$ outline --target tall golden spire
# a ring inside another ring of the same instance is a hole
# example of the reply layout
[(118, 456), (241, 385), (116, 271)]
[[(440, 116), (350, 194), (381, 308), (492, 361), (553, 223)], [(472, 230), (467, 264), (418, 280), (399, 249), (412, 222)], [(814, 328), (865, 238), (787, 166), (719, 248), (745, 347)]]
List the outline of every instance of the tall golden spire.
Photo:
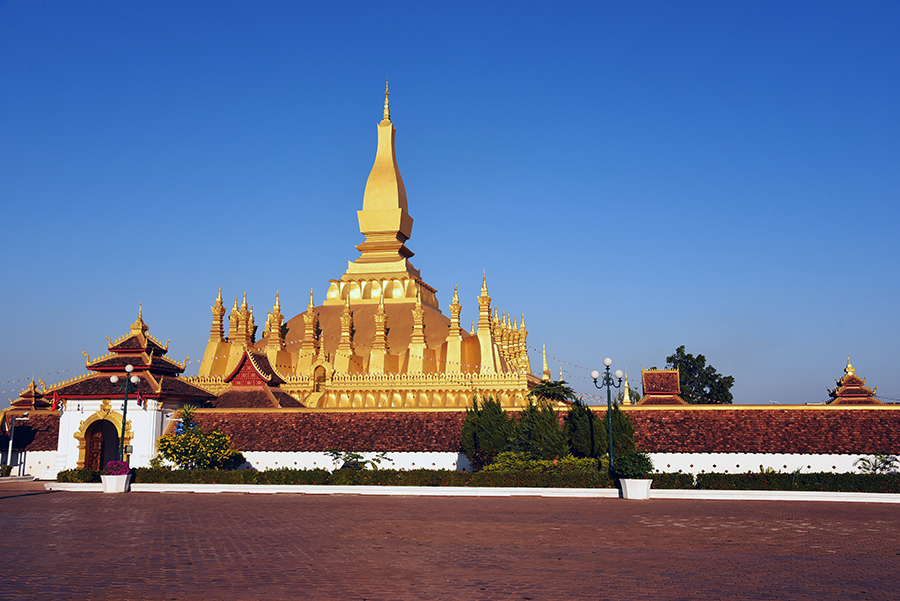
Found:
[(397, 165), (394, 142), (395, 130), (390, 120), (388, 99), (389, 91), (386, 84), (383, 119), (377, 126), (378, 140), (375, 160), (366, 184), (362, 210), (358, 212), (359, 227), (366, 240), (356, 247), (362, 254), (356, 261), (350, 262), (344, 280), (350, 275), (385, 273), (419, 277), (419, 272), (406, 261), (415, 254), (404, 245), (411, 235), (413, 220), (409, 214), (405, 187)]
[(388, 81), (386, 78), (385, 95), (383, 117), (383, 121), (390, 121), (389, 102), (389, 94)]

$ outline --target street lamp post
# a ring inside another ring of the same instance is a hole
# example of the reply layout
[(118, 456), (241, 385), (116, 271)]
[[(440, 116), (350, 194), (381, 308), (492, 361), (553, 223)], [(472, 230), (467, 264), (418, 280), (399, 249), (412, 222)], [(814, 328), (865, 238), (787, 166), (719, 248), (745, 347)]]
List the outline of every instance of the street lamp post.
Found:
[[(609, 472), (614, 474), (613, 436), (612, 429), (612, 414), (611, 387), (619, 388), (622, 384), (623, 372), (617, 369), (614, 374), (610, 375), (610, 367), (612, 363), (612, 359), (608, 357), (604, 359), (605, 371), (601, 372), (594, 370), (590, 373), (596, 388), (601, 389), (604, 385), (607, 390), (607, 412), (608, 430), (609, 452)], [(613, 375), (618, 379), (618, 383), (613, 382)], [(602, 375), (602, 382), (598, 382)]]
[(7, 459), (7, 465), (10, 466), (12, 465), (11, 457), (12, 459), (13, 441), (15, 423), (18, 421), (29, 421), (29, 412), (25, 412), (21, 417), (12, 417), (9, 432), (9, 441)]
[[(124, 442), (127, 420), (127, 413), (128, 393), (132, 390), (136, 390), (137, 385), (141, 379), (136, 375), (131, 375), (129, 379), (127, 376), (120, 389), (124, 391), (123, 417), (122, 422), (122, 429), (120, 441), (120, 446), (118, 458), (120, 461), (124, 461)], [(115, 375), (110, 377), (110, 382), (114, 384), (119, 383), (119, 377)], [(134, 368), (130, 363), (125, 368), (126, 374), (131, 374)]]

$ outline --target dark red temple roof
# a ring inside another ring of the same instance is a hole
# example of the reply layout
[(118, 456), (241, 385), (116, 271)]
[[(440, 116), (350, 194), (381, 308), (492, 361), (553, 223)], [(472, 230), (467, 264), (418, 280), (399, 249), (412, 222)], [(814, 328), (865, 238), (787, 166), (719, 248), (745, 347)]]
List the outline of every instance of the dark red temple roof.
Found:
[(210, 403), (212, 407), (219, 408), (297, 408), (304, 406), (289, 394), (277, 388), (272, 388), (265, 386), (256, 386), (254, 387), (235, 387), (221, 394)]
[(865, 387), (865, 379), (861, 378), (855, 374), (855, 370), (850, 363), (848, 358), (847, 366), (845, 369), (845, 373), (840, 379), (836, 380), (836, 388), (828, 391), (829, 395), (832, 400), (828, 404), (835, 405), (882, 405), (883, 403), (874, 397), (875, 390)]
[(652, 370), (642, 370), (643, 396), (637, 405), (684, 405), (688, 404), (680, 397), (679, 370)]
[[(58, 449), (59, 427), (59, 413), (47, 411), (29, 411), (28, 420), (17, 422), (14, 431), (14, 438), (13, 445), (15, 450), (36, 451), (54, 451)], [(3, 433), (0, 437), (0, 446), (5, 452), (9, 445), (8, 426), (4, 424)], [(24, 411), (10, 411), (4, 414), (4, 420), (9, 421), (9, 415), (22, 416)]]
[[(163, 376), (155, 377), (146, 373), (132, 372), (131, 376), (136, 374), (140, 380), (128, 394), (135, 395), (139, 392), (146, 397), (164, 400), (168, 399), (183, 400), (202, 403), (212, 399), (214, 395), (176, 376)], [(120, 377), (120, 382), (114, 384), (109, 380), (111, 373), (93, 374), (81, 379), (54, 389), (60, 397), (65, 399), (82, 398), (119, 398), (123, 397), (122, 382), (128, 375), (124, 370), (116, 374)]]
[(232, 382), (234, 386), (252, 386), (263, 385), (276, 386), (284, 382), (283, 378), (274, 370), (265, 354), (255, 353), (245, 350), (238, 364), (224, 380), (227, 384)]

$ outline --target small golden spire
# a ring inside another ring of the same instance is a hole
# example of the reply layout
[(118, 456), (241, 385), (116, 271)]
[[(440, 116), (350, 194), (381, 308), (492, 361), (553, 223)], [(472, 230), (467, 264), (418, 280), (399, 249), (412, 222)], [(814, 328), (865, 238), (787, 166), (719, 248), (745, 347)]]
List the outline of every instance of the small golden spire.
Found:
[(459, 299), (458, 294), (457, 285), (454, 285), (454, 292), (453, 296), (452, 301), (453, 304), (457, 304), (459, 303)]
[(310, 293), (309, 303), (308, 306), (308, 310), (313, 310), (315, 305), (314, 306), (313, 293), (313, 288), (311, 288)]
[(218, 293), (216, 301), (220, 306), (222, 303), (221, 286), (219, 286), (218, 289)]
[(850, 362), (850, 359), (848, 354), (847, 365), (844, 371), (846, 375), (851, 375), (855, 373), (855, 369)]
[(385, 98), (384, 103), (383, 120), (390, 121), (389, 104), (389, 95), (388, 80), (386, 77)]
[(280, 291), (276, 290), (276, 299), (274, 307), (275, 312), (280, 312), (280, 305), (279, 292)]
[(546, 352), (546, 346), (544, 343), (542, 346), (543, 369), (542, 371), (545, 377), (545, 379), (549, 379), (550, 371), (547, 363)]
[(471, 324), (470, 333), (472, 336), (476, 335), (476, 332), (475, 321), (472, 321)]
[(521, 319), (521, 329), (524, 330), (526, 329), (525, 323), (524, 314), (522, 314)]
[(488, 296), (488, 289), (486, 283), (486, 271), (483, 277), (483, 283), (481, 291), (481, 296)]
[(232, 308), (232, 312), (236, 312), (239, 310), (237, 296), (235, 296), (234, 301), (233, 307)]
[(624, 380), (624, 386), (622, 402), (623, 405), (631, 405), (632, 401), (630, 395), (627, 371), (626, 370)]
[[(139, 312), (138, 319), (141, 320), (142, 320), (142, 302), (140, 302), (139, 305)], [(848, 357), (848, 363), (849, 361), (849, 355)]]
[(246, 311), (248, 307), (247, 302), (247, 295), (245, 290), (243, 297), (243, 300), (241, 305), (241, 309)]

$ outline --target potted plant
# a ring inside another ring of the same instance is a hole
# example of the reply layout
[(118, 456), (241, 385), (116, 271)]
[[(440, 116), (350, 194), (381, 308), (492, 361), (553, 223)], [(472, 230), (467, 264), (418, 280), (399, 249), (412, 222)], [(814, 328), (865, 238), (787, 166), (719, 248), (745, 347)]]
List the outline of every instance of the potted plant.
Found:
[(644, 500), (649, 499), (649, 492), (652, 481), (649, 476), (653, 469), (652, 461), (646, 452), (634, 451), (622, 455), (615, 459), (615, 474), (619, 481), (622, 493), (622, 498)]
[(127, 461), (115, 460), (107, 463), (101, 477), (104, 493), (121, 493), (130, 491), (130, 481), (131, 475), (129, 466)]

